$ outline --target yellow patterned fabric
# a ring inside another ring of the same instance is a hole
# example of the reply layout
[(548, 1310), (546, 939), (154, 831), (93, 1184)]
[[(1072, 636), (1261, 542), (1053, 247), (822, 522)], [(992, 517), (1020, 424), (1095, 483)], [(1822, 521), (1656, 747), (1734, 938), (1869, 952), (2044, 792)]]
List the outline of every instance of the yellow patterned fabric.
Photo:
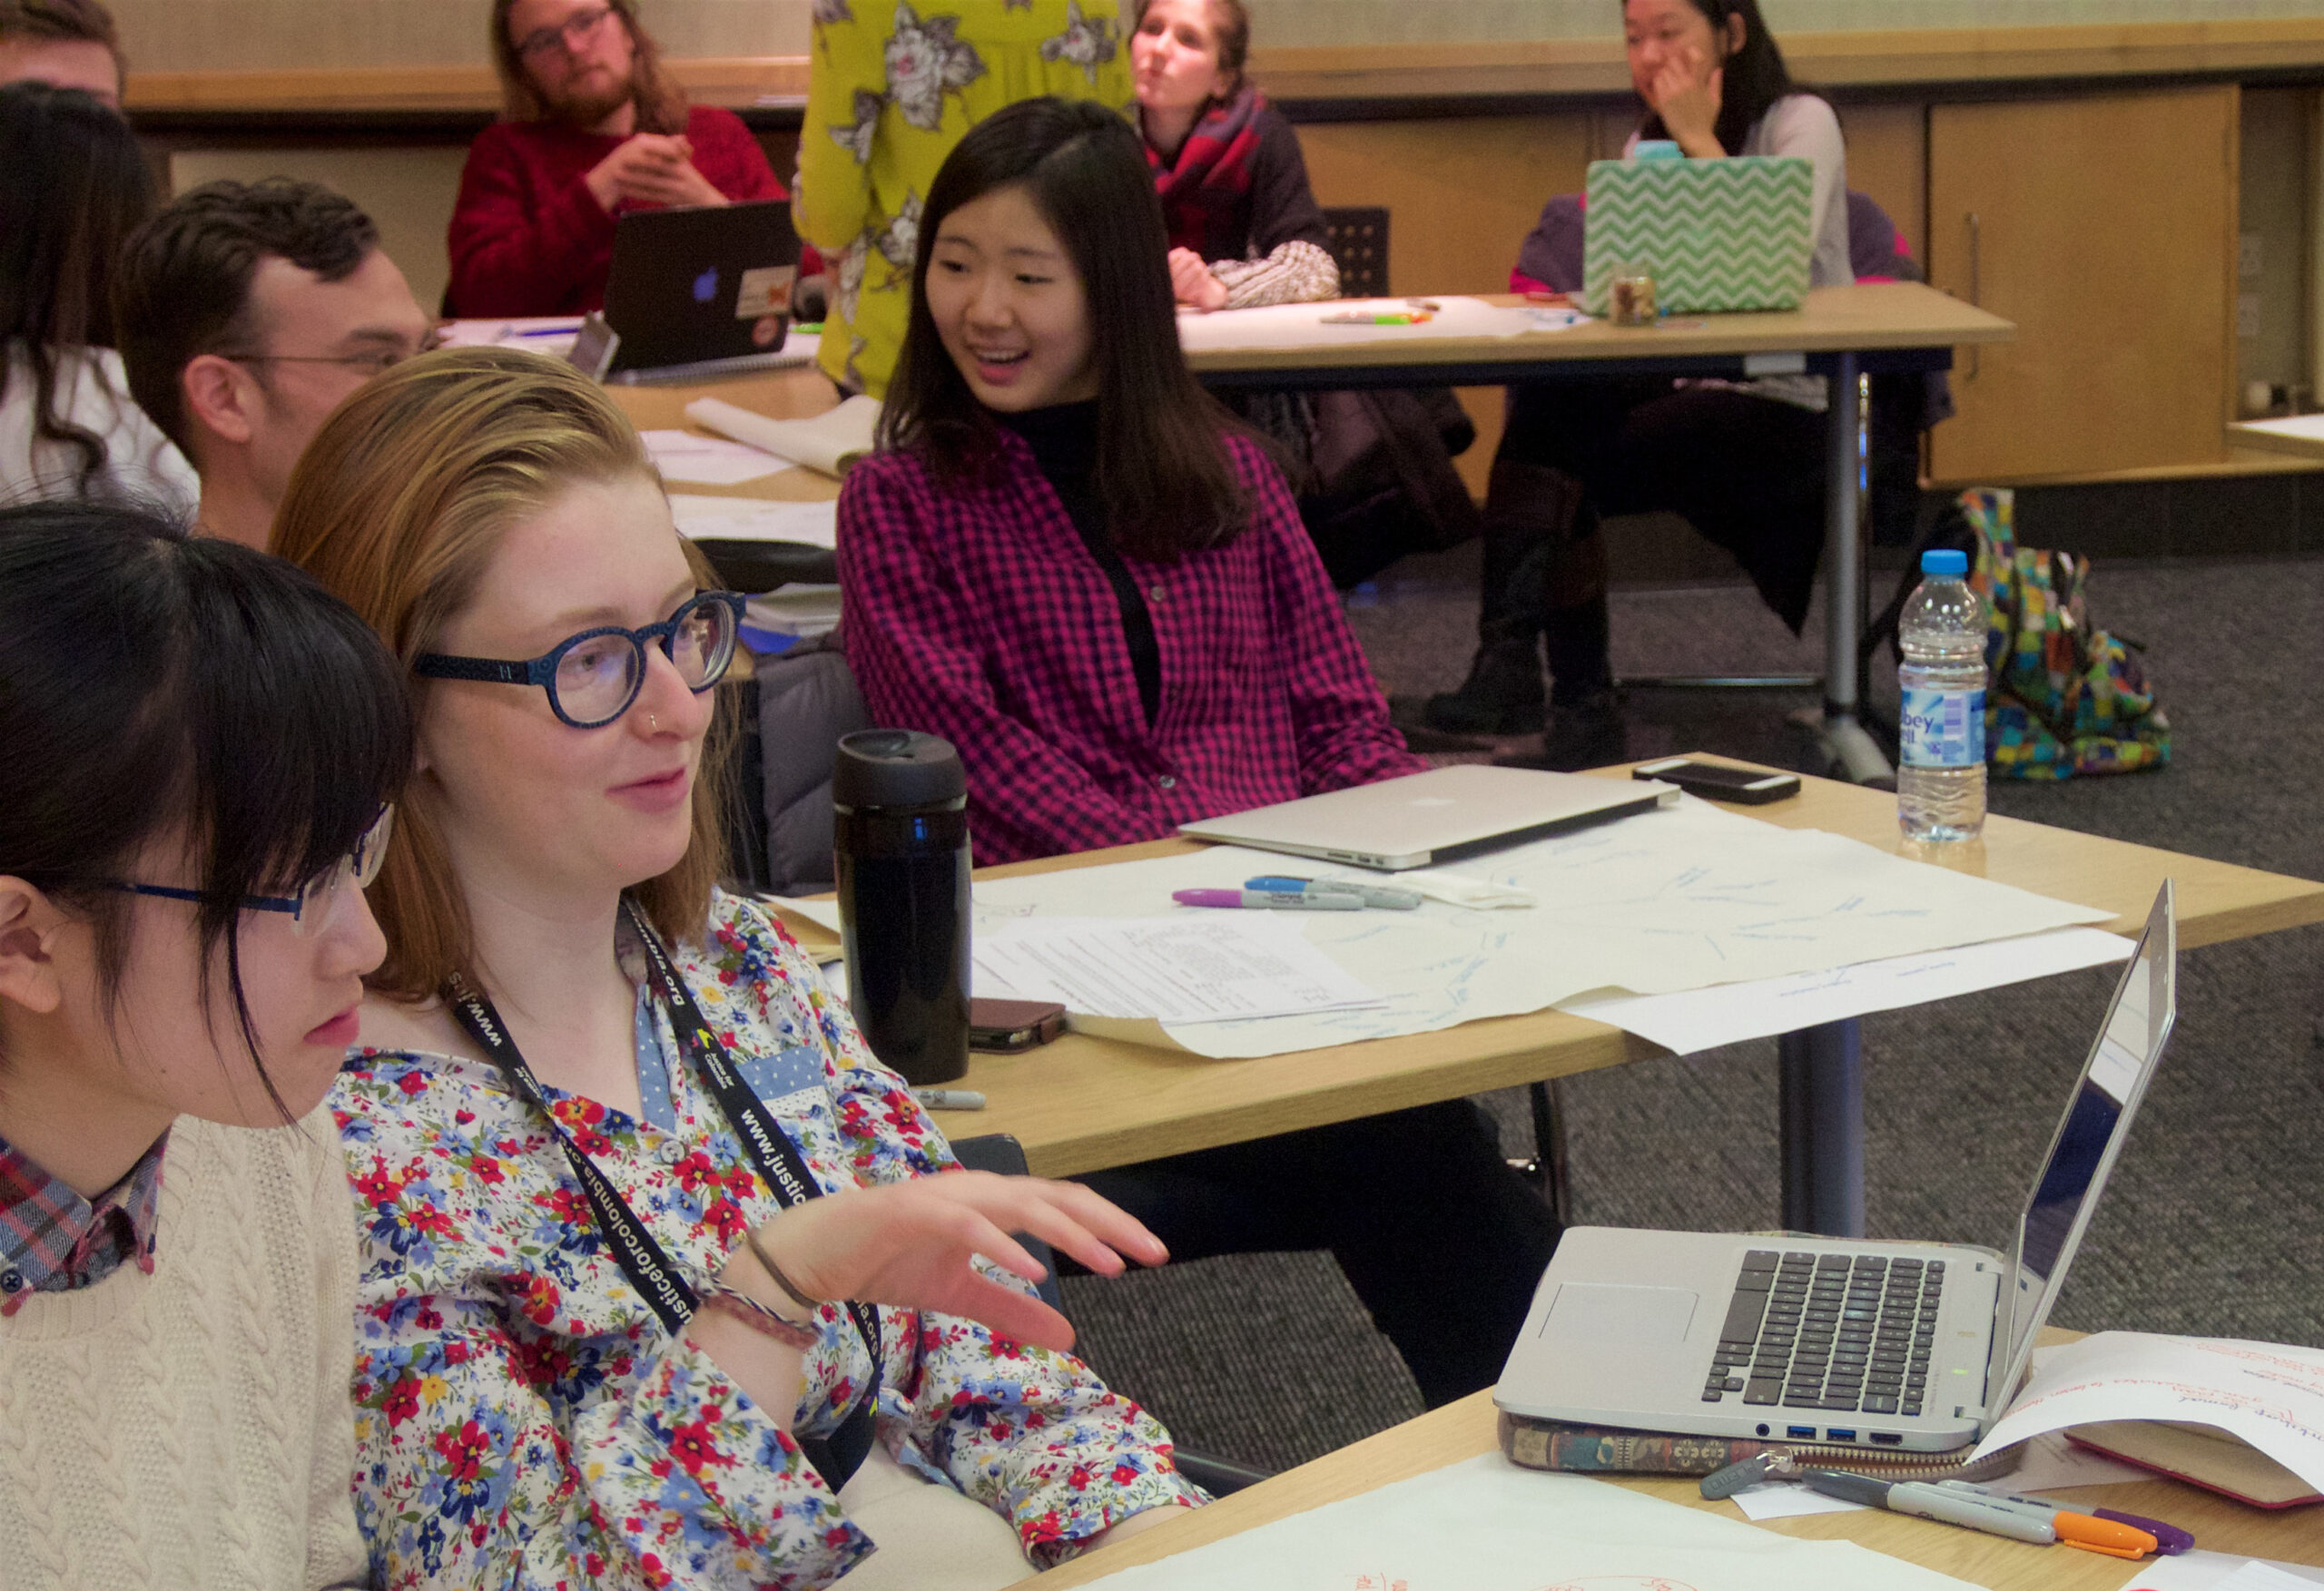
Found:
[(799, 233), (824, 255), (834, 280), (818, 362), (836, 381), (879, 396), (884, 394), (907, 325), (911, 270), (923, 198), (944, 160), (969, 128), (1010, 103), (1045, 95), (1091, 100), (1126, 110), (1133, 97), (1128, 47), (1115, 0), (815, 0), (809, 99), (803, 124), (794, 214)]

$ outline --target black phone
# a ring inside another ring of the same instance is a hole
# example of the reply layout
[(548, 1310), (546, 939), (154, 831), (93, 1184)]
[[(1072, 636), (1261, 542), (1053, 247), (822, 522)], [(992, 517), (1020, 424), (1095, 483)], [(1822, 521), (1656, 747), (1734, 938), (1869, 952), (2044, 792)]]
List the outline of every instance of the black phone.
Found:
[(1713, 800), (1746, 804), (1762, 804), (1798, 794), (1800, 780), (1794, 774), (1722, 765), (1679, 757), (1634, 766), (1633, 778), (1671, 783), (1692, 794)]
[(1066, 1013), (1064, 1006), (1051, 1002), (972, 997), (970, 1003), (969, 1047), (980, 1051), (1011, 1053), (1029, 1049), (1053, 1040), (1065, 1031)]

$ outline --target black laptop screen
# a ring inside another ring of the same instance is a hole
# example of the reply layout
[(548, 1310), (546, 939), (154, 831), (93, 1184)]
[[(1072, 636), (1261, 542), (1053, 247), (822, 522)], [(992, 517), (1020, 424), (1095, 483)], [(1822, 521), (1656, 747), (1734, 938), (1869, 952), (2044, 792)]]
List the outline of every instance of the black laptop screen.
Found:
[(2101, 1164), (2122, 1112), (2122, 1104), (2093, 1080), (2085, 1077), (2025, 1213), (2023, 1262), (2026, 1280), (2038, 1283), (2051, 1275), (2083, 1205), (2089, 1197)]

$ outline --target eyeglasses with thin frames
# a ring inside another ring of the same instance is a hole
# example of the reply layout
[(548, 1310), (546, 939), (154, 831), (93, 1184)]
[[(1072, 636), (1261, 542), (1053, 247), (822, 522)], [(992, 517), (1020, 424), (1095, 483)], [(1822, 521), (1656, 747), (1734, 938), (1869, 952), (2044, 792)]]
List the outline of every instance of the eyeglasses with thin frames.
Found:
[(249, 364), (268, 363), (305, 363), (335, 365), (361, 369), (368, 378), (376, 377), (417, 354), (431, 351), (441, 344), (432, 337), (418, 349), (409, 354), (399, 349), (382, 349), (350, 354), (302, 356), (263, 352), (225, 353), (217, 356), (233, 362)]
[[(243, 896), (241, 904), (243, 910), (289, 914), (292, 933), (302, 938), (320, 937), (330, 928), (344, 899), (368, 887), (379, 875), (392, 829), (394, 807), (383, 804), (374, 820), (347, 855), (307, 881), (294, 896)], [(199, 902), (204, 899), (203, 892), (192, 889), (107, 879), (103, 886), (122, 892), (167, 899)]]
[(534, 60), (553, 47), (561, 47), (569, 55), (576, 54), (595, 36), (613, 13), (610, 7), (601, 6), (574, 14), (561, 23), (535, 30), (516, 44), (515, 53), (519, 59)]
[(504, 660), (430, 653), (415, 659), (414, 672), (422, 677), (542, 687), (557, 718), (573, 728), (592, 729), (613, 722), (626, 712), (643, 689), (648, 644), (659, 646), (690, 690), (698, 695), (716, 683), (732, 661), (747, 598), (738, 592), (703, 592), (683, 603), (666, 622), (633, 630), (609, 625), (579, 632), (539, 656), (526, 660)]

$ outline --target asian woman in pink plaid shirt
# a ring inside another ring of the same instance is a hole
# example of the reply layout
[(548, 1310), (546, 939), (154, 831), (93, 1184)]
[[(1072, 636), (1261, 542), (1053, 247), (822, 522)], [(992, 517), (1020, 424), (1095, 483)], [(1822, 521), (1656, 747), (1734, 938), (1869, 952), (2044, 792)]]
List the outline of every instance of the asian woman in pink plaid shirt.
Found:
[[(1093, 106), (1034, 99), (996, 113), (961, 141), (931, 188), (920, 220), (911, 318), (876, 453), (850, 472), (838, 511), (843, 642), (875, 723), (928, 731), (953, 741), (967, 766), (973, 852), (987, 864), (1160, 838), (1180, 823), (1416, 771), (1266, 448), (1195, 383), (1177, 345), (1166, 231), (1139, 139), (1122, 118)], [(1180, 1258), (1251, 1250), (1330, 1248), (1434, 1404), (1493, 1380), (1557, 1235), (1554, 1223), (1468, 1104), (1455, 1101), (1084, 1178), (1148, 1223)]]

